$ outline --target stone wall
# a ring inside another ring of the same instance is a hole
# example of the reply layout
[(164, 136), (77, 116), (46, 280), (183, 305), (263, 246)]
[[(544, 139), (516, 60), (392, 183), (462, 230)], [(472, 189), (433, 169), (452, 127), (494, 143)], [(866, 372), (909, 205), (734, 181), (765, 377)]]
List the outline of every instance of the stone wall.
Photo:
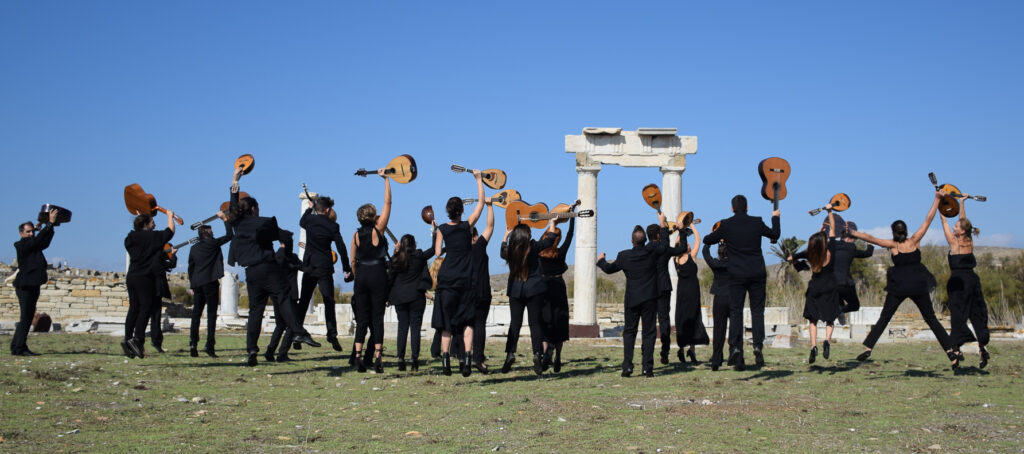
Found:
[[(92, 317), (125, 317), (128, 305), (128, 296), (124, 280), (124, 273), (102, 272), (69, 268), (48, 271), (49, 281), (41, 287), (40, 296), (37, 306), (37, 313), (47, 313), (57, 324)], [(20, 309), (13, 285), (13, 269), (7, 265), (0, 264), (0, 320), (15, 321), (19, 318)]]

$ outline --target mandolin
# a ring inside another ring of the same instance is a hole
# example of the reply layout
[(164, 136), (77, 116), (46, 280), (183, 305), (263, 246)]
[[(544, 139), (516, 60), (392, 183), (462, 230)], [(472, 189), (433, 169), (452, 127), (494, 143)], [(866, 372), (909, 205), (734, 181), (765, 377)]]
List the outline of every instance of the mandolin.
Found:
[[(416, 179), (417, 173), (417, 166), (413, 157), (407, 154), (403, 154), (390, 161), (383, 169), (385, 176), (398, 183), (406, 184)], [(355, 172), (355, 175), (364, 177), (377, 173), (374, 171), (370, 171), (362, 168)]]
[[(513, 201), (522, 200), (519, 192), (513, 189), (508, 189), (500, 192), (489, 198), (492, 205), (507, 209), (508, 204)], [(464, 204), (471, 204), (476, 202), (477, 198), (465, 198), (463, 200)]]
[(712, 227), (712, 232), (716, 231), (721, 225), (722, 223), (722, 221), (717, 221)]
[(429, 225), (433, 225), (435, 218), (433, 209), (431, 204), (424, 207), (421, 211), (421, 218), (425, 223)]
[[(506, 183), (507, 176), (504, 171), (497, 169), (489, 169), (480, 171), (483, 183), (489, 187), (498, 190), (503, 189)], [(456, 173), (470, 173), (473, 171), (465, 167), (453, 164), (451, 166), (451, 170)]]
[(236, 172), (241, 171), (240, 175), (247, 175), (253, 170), (255, 162), (254, 161), (254, 157), (250, 154), (243, 154), (236, 159), (234, 166)]
[(550, 219), (566, 219), (572, 217), (577, 217), (586, 218), (594, 216), (594, 210), (584, 210), (577, 212), (572, 212), (554, 213), (550, 212), (546, 204), (541, 203), (530, 205), (520, 200), (511, 202), (506, 209), (506, 228), (512, 228), (520, 224), (525, 224), (530, 227), (535, 228), (545, 228)]
[(837, 212), (841, 212), (847, 210), (851, 205), (850, 197), (844, 193), (838, 193), (832, 197), (828, 205), (808, 211), (810, 215), (814, 216), (825, 210), (830, 209)]
[[(957, 199), (963, 197), (961, 191), (955, 186), (951, 184), (938, 184), (938, 180), (934, 173), (929, 173), (929, 178), (936, 190), (946, 192), (947, 195), (943, 196), (940, 201), (938, 210), (946, 217), (950, 218), (958, 216), (960, 212), (960, 206)], [(967, 196), (967, 198), (983, 202), (987, 201), (987, 197), (983, 196)]]
[(701, 219), (694, 219), (693, 213), (688, 211), (684, 211), (679, 214), (674, 222), (667, 222), (670, 231), (677, 231), (682, 230), (687, 231), (693, 225), (701, 223)]
[(176, 250), (181, 248), (187, 245), (194, 245), (199, 241), (199, 237), (193, 237), (186, 241), (172, 246), (169, 242), (163, 246), (163, 252), (166, 256), (169, 259), (173, 257), (172, 250)]
[[(129, 212), (134, 215), (139, 215), (145, 213), (153, 216), (158, 211), (167, 214), (167, 210), (158, 205), (153, 195), (145, 192), (138, 183), (133, 183), (125, 187), (124, 192), (125, 205)], [(178, 215), (174, 215), (174, 219), (179, 225), (183, 225), (183, 220)]]
[[(334, 250), (329, 251), (331, 252), (332, 264), (336, 264), (338, 259), (338, 255), (337, 254)], [(299, 248), (305, 249), (306, 246), (304, 242), (299, 242), (298, 245)]]
[[(787, 190), (785, 184), (789, 177), (791, 172), (790, 164), (785, 159), (776, 157), (771, 157), (761, 161), (758, 166), (758, 172), (762, 182), (761, 194), (764, 199), (772, 201), (774, 211), (779, 209), (778, 202), (787, 196)], [(777, 239), (772, 239), (772, 244), (777, 243)]]
[(661, 212), (662, 195), (658, 186), (654, 184), (649, 184), (642, 189), (642, 195), (646, 203), (653, 208), (659, 213)]
[[(229, 221), (231, 218), (231, 214), (229, 210), (230, 206), (230, 202), (225, 200), (220, 206), (220, 210), (218, 213), (211, 216), (201, 221), (195, 223), (190, 226), (191, 230), (195, 230), (204, 225), (218, 218), (218, 214), (223, 213)], [(239, 192), (239, 200), (250, 196), (245, 192)]]

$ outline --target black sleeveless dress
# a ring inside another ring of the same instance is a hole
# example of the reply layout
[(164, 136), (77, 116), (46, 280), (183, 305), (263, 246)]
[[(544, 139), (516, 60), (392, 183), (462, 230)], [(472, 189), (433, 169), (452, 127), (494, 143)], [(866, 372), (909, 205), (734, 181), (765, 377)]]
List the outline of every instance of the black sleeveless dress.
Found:
[(431, 324), (434, 329), (451, 332), (459, 331), (466, 326), (470, 326), (474, 321), (474, 310), (472, 286), (472, 265), (471, 254), (472, 246), (470, 225), (464, 220), (455, 225), (443, 224), (438, 227), (443, 237), (445, 249), (444, 261), (437, 274), (437, 285), (435, 295), (435, 309)]
[(677, 273), (676, 304), (675, 319), (677, 343), (680, 347), (691, 345), (706, 345), (710, 343), (705, 326), (703, 324), (701, 314), (701, 296), (698, 269), (694, 259), (690, 257), (685, 264), (680, 264), (673, 259)]
[(372, 233), (375, 227), (361, 227), (357, 232), (359, 242), (355, 252), (356, 265), (355, 272), (353, 302), (357, 324), (356, 331), (356, 337), (357, 341), (364, 338), (366, 329), (370, 328), (372, 343), (379, 344), (383, 342), (384, 328), (383, 320), (389, 293), (389, 283), (387, 271), (387, 240), (377, 231), (378, 245), (372, 245)]
[(907, 297), (929, 293), (936, 285), (936, 281), (934, 277), (921, 261), (921, 252), (919, 248), (912, 252), (895, 254), (892, 258), (894, 265), (888, 269), (886, 291), (895, 296)]
[[(987, 321), (988, 317), (987, 308), (979, 278), (973, 269), (978, 265), (973, 253), (966, 254), (949, 254), (948, 258), (951, 274), (947, 284), (947, 291), (951, 316), (951, 329), (950, 336), (954, 345), (959, 346), (969, 342), (978, 341), (981, 346), (987, 345), (988, 339)], [(974, 330), (978, 334), (977, 338), (967, 326), (968, 320), (972, 323)]]

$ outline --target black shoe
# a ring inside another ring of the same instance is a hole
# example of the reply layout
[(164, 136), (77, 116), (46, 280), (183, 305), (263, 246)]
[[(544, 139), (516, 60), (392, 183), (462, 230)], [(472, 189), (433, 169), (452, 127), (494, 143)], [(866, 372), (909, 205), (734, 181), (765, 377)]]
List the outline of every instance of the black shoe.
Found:
[(717, 361), (712, 361), (711, 366), (711, 370), (714, 371), (718, 371), (721, 365), (721, 363), (720, 361), (716, 362)]
[(309, 345), (313, 347), (320, 347), (321, 344), (317, 342), (308, 334), (302, 334), (304, 335), (297, 336), (294, 340), (299, 343), (304, 343)]
[[(662, 365), (665, 365), (669, 364), (669, 353), (666, 349), (661, 351), (660, 360)], [(680, 354), (681, 356), (681, 352), (680, 350)]]
[(690, 359), (693, 364), (699, 364), (699, 362), (696, 357), (694, 347), (691, 346), (687, 351), (687, 355)]
[(755, 363), (756, 367), (760, 368), (764, 367), (765, 364), (763, 354), (761, 350), (762, 349), (754, 349)]
[(375, 355), (374, 364), (374, 369), (375, 373), (379, 374), (383, 373), (382, 358), (382, 351), (377, 351)]
[(295, 350), (301, 350), (302, 346), (302, 344), (301, 343), (296, 341), (297, 342), (293, 342), (292, 348)]
[(980, 354), (981, 358), (979, 364), (979, 369), (984, 369), (987, 365), (990, 358), (989, 352), (984, 347), (980, 347)]
[(40, 356), (40, 355), (26, 348), (19, 352), (14, 354), (14, 356)]
[(353, 349), (348, 360), (349, 366), (353, 367), (356, 366), (356, 360), (357, 356), (356, 355), (356, 351)]
[(951, 369), (956, 370), (959, 366), (961, 354), (958, 350), (955, 350), (947, 352), (947, 356), (951, 362)]
[(534, 354), (533, 362), (534, 366), (533, 367), (535, 374), (542, 375), (544, 371), (543, 366), (543, 357), (539, 352)]
[(516, 360), (514, 353), (508, 353), (501, 369), (502, 373), (509, 373), (513, 364)]
[(343, 351), (342, 347), (338, 341), (337, 338), (328, 338), (327, 340), (331, 345), (334, 350), (338, 352), (342, 352)]
[(808, 364), (812, 364), (815, 362), (817, 354), (818, 353), (817, 346), (813, 346), (810, 352), (808, 360)]
[(282, 355), (278, 355), (275, 359), (276, 362), (280, 363), (285, 362), (289, 362), (291, 361), (290, 357), (286, 354), (280, 354)]
[(122, 348), (124, 355), (129, 358), (134, 358), (135, 356), (133, 351), (129, 348), (127, 340), (123, 340), (120, 344)]
[(213, 358), (217, 358), (218, 356), (215, 352), (214, 347), (210, 346), (207, 346), (204, 350), (204, 351), (209, 357)]
[(736, 353), (735, 351), (731, 353), (730, 354), (727, 361), (727, 366), (731, 367), (735, 365)]
[(189, 350), (190, 357), (198, 357), (198, 349), (196, 345), (190, 345)]
[(744, 371), (745, 368), (742, 351), (737, 350), (730, 353), (729, 364), (737, 371)]
[(399, 358), (398, 363), (398, 371), (402, 371), (402, 372), (406, 371), (406, 364), (404, 358)]
[(622, 369), (621, 376), (624, 377), (629, 377), (632, 375), (633, 371), (633, 366), (631, 365), (628, 366), (624, 365)]
[(680, 350), (677, 351), (677, 357), (678, 361), (682, 364), (686, 363), (684, 351), (680, 349)]
[(355, 363), (357, 367), (357, 372), (364, 373), (368, 370), (360, 352), (356, 352), (355, 357)]
[(442, 371), (444, 375), (449, 376), (452, 374), (451, 365), (451, 357), (449, 353), (442, 353), (441, 356), (442, 367)]
[(157, 352), (162, 353), (166, 353), (166, 352), (163, 348), (162, 350), (162, 345), (158, 344), (152, 344), (152, 345)]
[(560, 372), (562, 365), (560, 357), (560, 355), (556, 355), (556, 356), (553, 362), (552, 369), (554, 373), (560, 373)]
[(542, 372), (546, 372), (552, 363), (553, 349), (554, 348), (550, 348), (544, 353), (542, 367), (543, 365)]
[(251, 367), (255, 367), (258, 363), (257, 359), (258, 353), (256, 352), (250, 352), (248, 355), (247, 361), (247, 365)]
[(653, 378), (654, 376), (653, 369), (646, 369), (648, 370), (643, 370), (642, 375), (645, 377), (649, 378)]
[(275, 357), (273, 353), (273, 351), (268, 350), (264, 355), (266, 362), (273, 362), (275, 361)]
[(411, 371), (414, 372), (418, 372), (419, 367), (419, 363), (417, 358), (413, 358), (411, 364)]
[(479, 372), (485, 375), (486, 375), (490, 372), (489, 371), (487, 367), (484, 363), (480, 362), (476, 362), (474, 361), (473, 365), (477, 370)]
[(470, 377), (472, 373), (473, 368), (471, 363), (472, 353), (466, 351), (463, 357), (462, 364), (465, 366), (461, 368), (460, 367), (463, 377)]
[(871, 355), (872, 350), (866, 350), (856, 357), (857, 361), (863, 362), (869, 359)]
[(137, 357), (140, 358), (144, 358), (144, 350), (143, 346), (136, 342), (135, 339), (132, 339), (127, 342), (129, 350)]

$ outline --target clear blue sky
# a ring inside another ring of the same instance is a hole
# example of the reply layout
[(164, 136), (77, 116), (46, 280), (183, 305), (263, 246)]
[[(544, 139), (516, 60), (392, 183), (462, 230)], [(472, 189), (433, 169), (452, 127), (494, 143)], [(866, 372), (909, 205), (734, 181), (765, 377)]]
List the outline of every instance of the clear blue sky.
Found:
[[(447, 171), (449, 164), (503, 168), (527, 200), (554, 203), (575, 200), (576, 174), (563, 139), (587, 126), (670, 127), (699, 138), (699, 153), (690, 157), (684, 179), (684, 207), (707, 221), (729, 216), (728, 199), (740, 192), (751, 198), (753, 214), (768, 215), (769, 205), (758, 197), (757, 161), (777, 154), (793, 166), (789, 198), (782, 202), (784, 235), (808, 236), (821, 220), (805, 214), (841, 190), (854, 199), (847, 216), (865, 229), (884, 227), (899, 217), (918, 226), (932, 197), (926, 175), (930, 170), (966, 191), (990, 196), (990, 203), (970, 205), (970, 215), (983, 232), (982, 243), (1020, 247), (1024, 242), (1017, 233), (1022, 205), (1012, 185), (1019, 180), (1024, 70), (1024, 4), (1015, 2), (716, 2), (710, 6), (688, 2), (647, 3), (485, 2), (60, 2), (4, 1), (0, 5), (0, 147), (5, 194), (0, 203), (0, 224), (13, 244), (18, 222), (34, 218), (41, 203), (55, 203), (74, 210), (74, 222), (60, 228), (47, 256), (65, 258), (74, 266), (116, 270), (124, 267), (123, 239), (132, 224), (122, 199), (123, 186), (136, 181), (188, 221), (175, 240), (188, 239), (187, 224), (209, 215), (227, 197), (232, 161), (242, 152), (256, 155), (256, 170), (243, 180), (243, 188), (258, 198), (264, 213), (278, 216), (286, 228), (298, 229), (300, 183), (336, 198), (346, 238), (352, 234), (358, 204), (383, 201), (380, 181), (351, 176), (358, 167), (379, 167), (397, 154), (410, 153), (419, 161), (421, 177), (410, 185), (396, 185), (392, 231), (427, 237), (418, 210), (427, 203), (439, 208), (450, 195), (472, 196), (473, 180)], [(655, 213), (641, 202), (640, 188), (662, 180), (658, 170), (606, 167), (600, 174), (599, 250), (613, 254), (626, 246), (632, 224), (653, 222)], [(495, 245), (491, 251), (493, 272), (503, 270)], [(0, 260), (10, 263), (15, 249), (0, 247)]]

